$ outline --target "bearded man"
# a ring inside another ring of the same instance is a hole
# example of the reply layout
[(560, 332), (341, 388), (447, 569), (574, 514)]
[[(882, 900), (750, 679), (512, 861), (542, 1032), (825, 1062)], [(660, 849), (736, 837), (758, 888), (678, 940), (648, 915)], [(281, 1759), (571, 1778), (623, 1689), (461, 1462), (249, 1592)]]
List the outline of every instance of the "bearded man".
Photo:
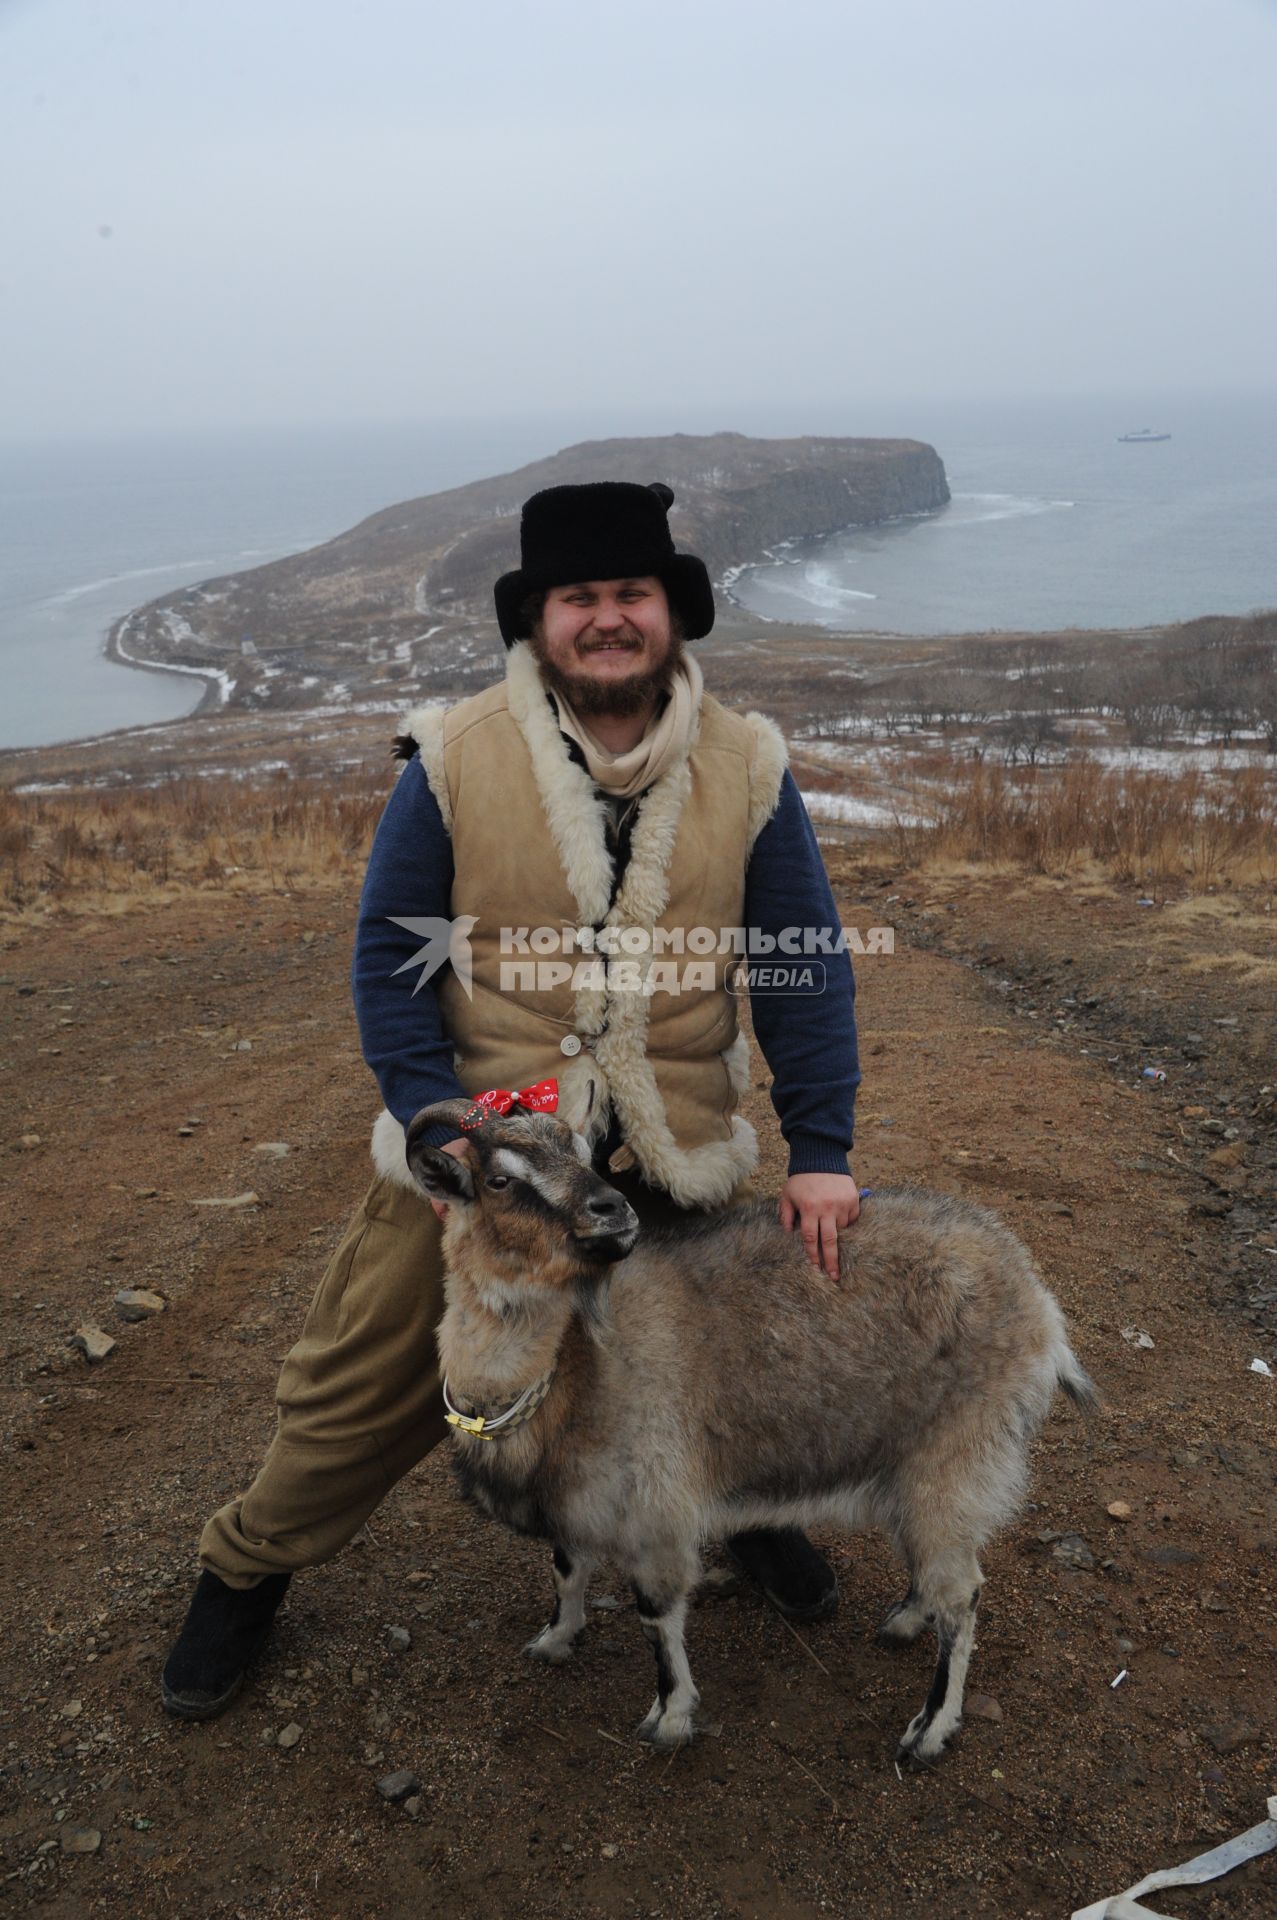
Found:
[[(372, 1135), (376, 1177), (329, 1266), (279, 1380), (277, 1433), (254, 1485), (208, 1520), (199, 1545), (203, 1572), (161, 1681), (164, 1707), (179, 1718), (212, 1718), (237, 1694), (294, 1572), (332, 1558), (360, 1529), (384, 1496), (447, 1432), (434, 1335), (443, 1307), (440, 1208), (419, 1191), (405, 1161), (405, 1127), (421, 1109), (450, 1098), (557, 1081), (557, 1111), (587, 1139), (595, 1165), (648, 1223), (746, 1198), (758, 1142), (735, 1107), (750, 1078), (731, 977), (741, 955), (728, 930), (748, 927), (774, 961), (784, 929), (822, 930), (821, 992), (753, 996), (753, 1026), (773, 1077), (772, 1098), (790, 1154), (780, 1218), (802, 1235), (810, 1260), (838, 1284), (837, 1230), (857, 1218), (859, 1198), (848, 1164), (858, 1072), (851, 969), (845, 953), (826, 950), (838, 919), (817, 845), (775, 726), (758, 714), (735, 715), (708, 695), (688, 643), (711, 630), (715, 604), (704, 563), (674, 548), (668, 525), (669, 487), (614, 482), (549, 488), (524, 505), (520, 568), (496, 582), (497, 619), (509, 653), (505, 681), (456, 706), (415, 709), (395, 745), (405, 763), (378, 827), (363, 889), (352, 979), (363, 1048), (386, 1103)], [(727, 1543), (734, 1560), (790, 1619), (827, 1618), (838, 1598), (833, 1570), (797, 1530), (744, 1532)], [(631, 962), (514, 966), (533, 928), (570, 929)], [(428, 981), (420, 969), (422, 922), (470, 936)], [(660, 992), (659, 953), (680, 952), (690, 931), (700, 965)], [(466, 1145), (439, 1128), (422, 1139), (464, 1156)]]

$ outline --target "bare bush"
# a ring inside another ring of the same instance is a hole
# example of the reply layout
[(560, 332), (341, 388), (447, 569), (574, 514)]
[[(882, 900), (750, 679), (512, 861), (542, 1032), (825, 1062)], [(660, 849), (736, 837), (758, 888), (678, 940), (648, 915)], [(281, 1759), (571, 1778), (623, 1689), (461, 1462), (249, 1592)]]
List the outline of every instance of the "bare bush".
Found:
[(1079, 757), (1058, 768), (1007, 768), (985, 762), (951, 762), (947, 779), (934, 777), (910, 799), (913, 814), (929, 823), (908, 833), (907, 853), (918, 860), (931, 856), (1004, 862), (1058, 875), (1083, 860), (1099, 860), (1116, 878), (1136, 881), (1165, 880), (1205, 887), (1226, 879), (1272, 882), (1277, 878), (1277, 781), (1269, 767), (1164, 773), (1142, 769), (1107, 769), (1089, 757)]
[(0, 794), (0, 856), (4, 862), (4, 900), (11, 910), (24, 911), (57, 905), (90, 906), (110, 900), (114, 906), (143, 901), (158, 890), (179, 887), (249, 888), (259, 885), (290, 892), (337, 877), (359, 875), (386, 795), (380, 773), (297, 777), (285, 769), (264, 780), (170, 776), (154, 786), (32, 794), (8, 790)]

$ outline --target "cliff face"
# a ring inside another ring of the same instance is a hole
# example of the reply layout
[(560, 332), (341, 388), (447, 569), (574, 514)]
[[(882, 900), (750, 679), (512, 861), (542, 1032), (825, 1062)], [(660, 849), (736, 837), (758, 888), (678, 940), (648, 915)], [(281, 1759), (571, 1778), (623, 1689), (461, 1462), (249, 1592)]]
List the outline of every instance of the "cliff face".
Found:
[(319, 548), (254, 570), (208, 582), (132, 613), (112, 637), (120, 650), (139, 660), (207, 667), (220, 675), (227, 704), (276, 708), (379, 693), (393, 696), (426, 665), (456, 666), (480, 648), (494, 657), (497, 643), (491, 591), (496, 576), (519, 563), (518, 516), (522, 501), (542, 486), (605, 479), (666, 480), (677, 494), (670, 521), (677, 546), (702, 554), (716, 580), (786, 540), (812, 538), (942, 506), (950, 499), (942, 462), (933, 448), (917, 441), (814, 438), (763, 440), (727, 434), (586, 442), (509, 474), (388, 508)]

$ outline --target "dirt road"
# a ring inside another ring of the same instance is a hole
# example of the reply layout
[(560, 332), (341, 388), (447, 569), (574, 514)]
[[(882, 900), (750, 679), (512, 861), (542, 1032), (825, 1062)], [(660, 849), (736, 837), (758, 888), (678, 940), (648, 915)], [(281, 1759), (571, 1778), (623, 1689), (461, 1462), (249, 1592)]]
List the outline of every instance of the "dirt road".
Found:
[[(972, 1717), (935, 1774), (898, 1778), (893, 1744), (926, 1688), (929, 1652), (879, 1650), (870, 1633), (900, 1584), (881, 1541), (830, 1541), (844, 1596), (837, 1621), (799, 1637), (750, 1592), (704, 1600), (691, 1618), (690, 1651), (712, 1731), (688, 1752), (658, 1758), (632, 1738), (650, 1691), (650, 1654), (606, 1569), (579, 1657), (561, 1672), (532, 1667), (519, 1652), (548, 1606), (544, 1553), (502, 1536), (459, 1507), (439, 1454), (393, 1496), (342, 1560), (296, 1581), (269, 1655), (236, 1708), (208, 1727), (172, 1725), (158, 1709), (157, 1668), (185, 1607), (200, 1520), (250, 1475), (271, 1431), (273, 1379), (320, 1269), (367, 1177), (366, 1134), (376, 1105), (347, 1006), (350, 900), (326, 893), (232, 907), (207, 897), (82, 928), (8, 929), (0, 962), (10, 1038), (4, 1070), (10, 1255), (2, 1416), (5, 1446), (3, 1893), (55, 1916), (547, 1916), (814, 1920), (817, 1915), (1055, 1917), (1257, 1821), (1276, 1782), (1277, 1381), (1247, 1370), (1261, 1335), (1219, 1299), (1227, 1223), (1199, 1212), (1202, 1178), (1181, 1165), (1179, 1108), (1075, 1034), (1011, 1018), (989, 977), (912, 944), (858, 962), (866, 1075), (855, 1165), (863, 1182), (923, 1181), (994, 1204), (1038, 1254), (1109, 1405), (1090, 1428), (1062, 1405), (1036, 1448), (1033, 1505), (988, 1555)], [(1258, 1916), (1277, 1912), (1277, 1855), (1217, 1886), (1159, 1899), (1176, 1914)], [(158, 1319), (123, 1326), (111, 1306), (120, 1287), (154, 1287), (170, 1301)], [(92, 1367), (64, 1341), (87, 1318), (116, 1336), (111, 1356)], [(420, 1778), (415, 1812), (382, 1803), (375, 1782), (399, 1768)], [(844, 918), (864, 926), (892, 915), (847, 896)], [(258, 1205), (199, 1208), (251, 1190)], [(393, 1651), (387, 1627), (406, 1627), (411, 1647)]]

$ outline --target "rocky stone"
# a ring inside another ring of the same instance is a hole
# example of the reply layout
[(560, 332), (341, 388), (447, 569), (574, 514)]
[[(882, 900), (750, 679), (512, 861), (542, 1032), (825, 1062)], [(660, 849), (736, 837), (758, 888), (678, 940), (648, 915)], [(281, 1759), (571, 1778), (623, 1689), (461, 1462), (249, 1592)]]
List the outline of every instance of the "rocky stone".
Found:
[(291, 1722), (280, 1730), (276, 1738), (276, 1743), (279, 1748), (286, 1750), (290, 1750), (298, 1745), (303, 1736), (304, 1729), (299, 1723)]
[(1244, 1746), (1254, 1743), (1259, 1737), (1258, 1730), (1251, 1724), (1241, 1718), (1202, 1727), (1201, 1732), (1203, 1739), (1221, 1756), (1229, 1755)]
[(386, 1629), (386, 1644), (391, 1651), (400, 1653), (408, 1651), (412, 1645), (411, 1633), (407, 1628), (393, 1624)]
[(107, 1358), (117, 1345), (116, 1341), (93, 1323), (84, 1322), (68, 1339), (68, 1344), (81, 1350), (90, 1364), (98, 1364)]
[(964, 1705), (964, 1715), (997, 1724), (1003, 1721), (1003, 1713), (998, 1701), (991, 1696), (979, 1693), (967, 1695)]
[(1151, 1547), (1146, 1550), (1143, 1557), (1149, 1564), (1163, 1568), (1174, 1568), (1192, 1565), (1198, 1562), (1202, 1556), (1196, 1551), (1168, 1544)]
[(1094, 1554), (1082, 1536), (1076, 1533), (1064, 1533), (1051, 1546), (1052, 1557), (1072, 1567), (1083, 1570), (1093, 1569), (1095, 1562)]
[(1132, 1508), (1126, 1501), (1116, 1500), (1107, 1505), (1106, 1512), (1113, 1519), (1124, 1522), (1129, 1520), (1132, 1516)]
[(233, 1209), (241, 1209), (261, 1205), (259, 1196), (253, 1191), (249, 1190), (234, 1196), (225, 1198), (216, 1197), (193, 1200), (192, 1204), (197, 1206)]
[(38, 1148), (42, 1143), (42, 1137), (35, 1133), (25, 1133), (19, 1137), (18, 1146), (20, 1150), (32, 1150)]
[(420, 1783), (416, 1775), (407, 1770), (399, 1770), (388, 1775), (377, 1781), (377, 1792), (386, 1801), (393, 1804), (403, 1803), (419, 1791)]
[(253, 1151), (260, 1156), (281, 1159), (288, 1156), (292, 1149), (288, 1143), (281, 1141), (262, 1142), (255, 1146)]
[(129, 1323), (136, 1323), (166, 1311), (167, 1301), (158, 1294), (145, 1289), (123, 1289), (115, 1294), (115, 1306), (122, 1319)]
[(75, 1826), (64, 1826), (61, 1831), (60, 1842), (62, 1852), (68, 1854), (96, 1854), (101, 1846), (102, 1836), (100, 1830)]
[(1155, 1345), (1153, 1338), (1143, 1329), (1132, 1325), (1121, 1328), (1121, 1337), (1129, 1344), (1140, 1349), (1152, 1350)]

